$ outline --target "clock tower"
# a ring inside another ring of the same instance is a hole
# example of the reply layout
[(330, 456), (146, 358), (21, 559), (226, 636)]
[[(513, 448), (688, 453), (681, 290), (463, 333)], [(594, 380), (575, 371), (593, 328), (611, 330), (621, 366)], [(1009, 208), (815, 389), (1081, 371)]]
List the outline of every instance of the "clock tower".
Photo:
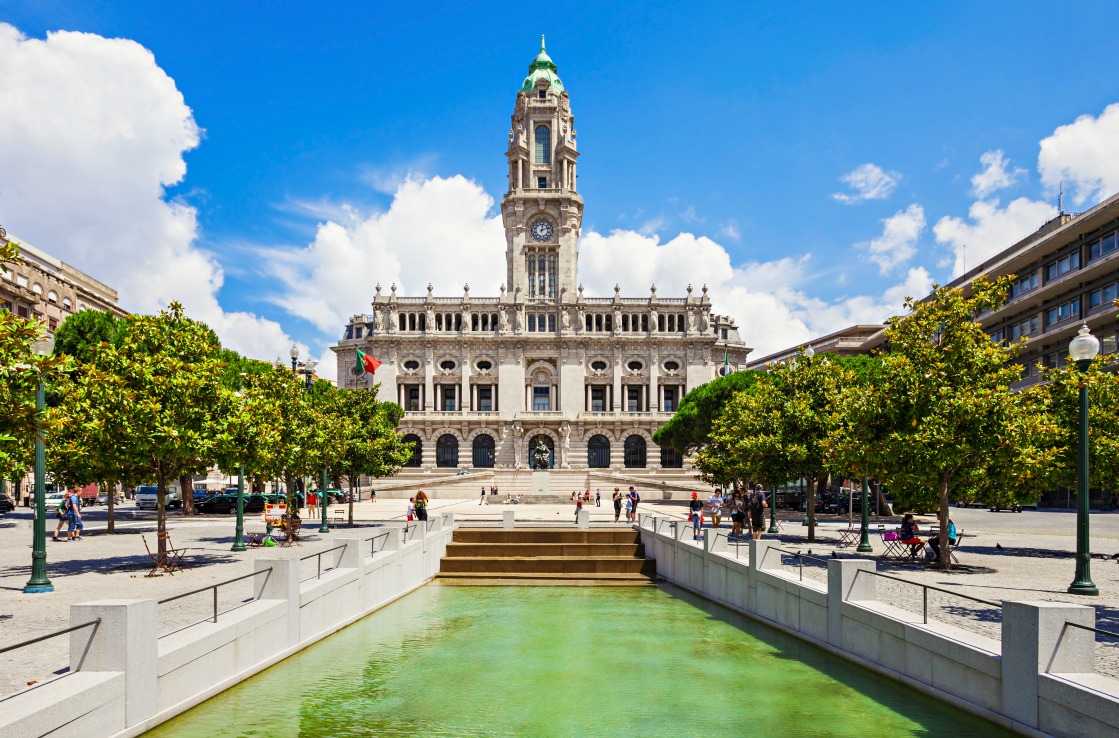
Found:
[(557, 73), (557, 68), (546, 52), (542, 35), (540, 51), (531, 64), (521, 89), (517, 94), (506, 156), (508, 161), (508, 190), (502, 202), (502, 213), (507, 242), (507, 283), (513, 296), (529, 303), (554, 303), (574, 301), (577, 263), (577, 245), (581, 227), (583, 201), (576, 191), (576, 135), (568, 95)]

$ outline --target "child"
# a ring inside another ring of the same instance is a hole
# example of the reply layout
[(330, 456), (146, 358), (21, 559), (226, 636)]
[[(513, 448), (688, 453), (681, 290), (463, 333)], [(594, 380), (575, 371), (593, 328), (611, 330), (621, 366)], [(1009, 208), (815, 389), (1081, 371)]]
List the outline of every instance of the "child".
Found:
[(409, 500), (406, 512), (407, 514), (407, 521), (413, 521), (415, 516), (415, 498), (411, 497)]

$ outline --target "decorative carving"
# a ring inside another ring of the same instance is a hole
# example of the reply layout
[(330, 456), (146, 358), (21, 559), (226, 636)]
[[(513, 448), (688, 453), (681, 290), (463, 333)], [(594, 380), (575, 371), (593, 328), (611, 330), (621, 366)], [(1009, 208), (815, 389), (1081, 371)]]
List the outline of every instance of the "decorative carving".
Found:
[(571, 327), (571, 322), (569, 310), (565, 309), (561, 311), (561, 319), (562, 327), (565, 332), (570, 331)]
[(541, 440), (533, 451), (532, 456), (532, 466), (533, 470), (549, 470), (549, 461), (550, 453), (546, 444)]
[(694, 333), (696, 330), (696, 315), (694, 310), (687, 310), (687, 329), (689, 333)]
[(389, 309), (388, 326), (388, 332), (391, 333), (396, 331), (398, 323), (398, 314), (395, 305)]
[(433, 291), (433, 287), (432, 283), (428, 282), (426, 289), (427, 293), (427, 298), (430, 300), (432, 297)]
[(428, 304), (425, 311), (426, 329), (428, 331), (433, 331), (435, 328), (435, 315), (433, 305)]
[(650, 324), (649, 329), (651, 334), (654, 334), (658, 332), (658, 314), (657, 310), (655, 306), (653, 306), (650, 311)]
[(397, 286), (395, 282), (393, 282), (390, 287), (391, 297), (395, 298), (397, 290)]
[(380, 282), (378, 281), (375, 286), (375, 297), (380, 297), (381, 291), (382, 290)]
[(499, 309), (499, 324), (501, 332), (505, 333), (509, 331), (509, 320), (506, 308), (503, 304)]
[(382, 333), (384, 328), (383, 313), (380, 309), (375, 309), (373, 313), (374, 323), (374, 329), (375, 333)]

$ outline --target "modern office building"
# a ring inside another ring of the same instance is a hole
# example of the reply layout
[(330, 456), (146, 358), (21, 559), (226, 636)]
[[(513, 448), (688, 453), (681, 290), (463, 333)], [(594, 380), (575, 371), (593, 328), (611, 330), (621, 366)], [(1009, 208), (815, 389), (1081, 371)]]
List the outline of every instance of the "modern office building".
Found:
[(475, 297), (467, 284), (458, 296), (433, 295), (406, 296), (378, 284), (371, 312), (354, 315), (336, 347), (339, 386), (354, 388), (375, 381), (352, 373), (357, 348), (383, 361), (374, 379), (382, 384), (382, 397), (399, 402), (407, 411), (400, 430), (416, 445), (409, 469), (529, 469), (529, 450), (544, 442), (557, 470), (585, 470), (579, 481), (595, 470), (619, 470), (638, 475), (676, 468), (684, 479), (690, 478), (681, 455), (653, 444), (652, 434), (671, 417), (685, 392), (714, 378), (726, 363), (731, 368), (744, 367), (748, 351), (732, 318), (713, 314), (707, 286), (688, 287), (685, 296), (663, 296), (653, 284), (646, 296), (623, 296), (616, 286), (612, 296), (589, 297), (577, 280), (578, 246), (585, 204), (577, 189), (577, 140), (569, 93), (542, 44), (515, 98), (506, 151), (508, 187), (501, 204), (506, 240), (505, 282), (497, 296)]

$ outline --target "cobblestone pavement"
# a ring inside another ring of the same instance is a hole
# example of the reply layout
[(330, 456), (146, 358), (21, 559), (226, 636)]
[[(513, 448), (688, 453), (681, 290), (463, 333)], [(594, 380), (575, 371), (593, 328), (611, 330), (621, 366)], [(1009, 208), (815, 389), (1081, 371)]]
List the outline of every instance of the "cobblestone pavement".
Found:
[[(291, 548), (259, 548), (240, 553), (230, 552), (234, 525), (232, 516), (169, 517), (169, 529), (176, 545), (190, 548), (191, 570), (171, 576), (145, 577), (149, 567), (141, 534), (154, 544), (155, 517), (127, 505), (119, 510), (116, 536), (104, 535), (105, 510), (86, 510), (87, 539), (78, 543), (48, 543), (48, 570), (55, 592), (28, 596), (21, 591), (31, 572), (31, 517), (23, 507), (0, 519), (0, 647), (69, 626), (69, 605), (104, 598), (166, 598), (250, 573), (257, 557), (303, 557), (331, 548), (330, 539), (351, 534), (345, 527), (321, 536), (308, 519), (303, 546)], [(990, 513), (984, 510), (953, 510), (953, 519), (968, 536), (957, 554), (961, 565), (949, 573), (914, 563), (880, 563), (880, 571), (903, 579), (994, 602), (1010, 599), (1062, 601), (1096, 605), (1098, 627), (1119, 632), (1119, 562), (1094, 558), (1092, 573), (1101, 594), (1096, 598), (1077, 598), (1064, 592), (1074, 573), (1075, 515), (1063, 512)], [(60, 637), (5, 654), (0, 666), (0, 696), (65, 670), (68, 660), (68, 638)], [(563, 524), (574, 521), (573, 505), (481, 505), (475, 500), (433, 500), (432, 512), (451, 511), (460, 519), (499, 519), (503, 510), (515, 510), (518, 521)], [(1000, 628), (997, 609), (950, 594), (930, 593), (929, 616), (998, 639)], [(824, 522), (817, 541), (808, 543), (799, 516), (783, 515), (780, 547), (821, 557), (858, 555), (849, 548), (836, 547), (837, 527), (847, 522), (837, 518)], [(160, 606), (161, 635), (205, 619), (213, 611), (212, 595), (209, 591)], [(384, 520), (403, 520), (405, 500), (356, 503), (354, 536), (367, 537), (374, 533), (367, 527)], [(1092, 514), (1092, 550), (1108, 556), (1119, 552), (1119, 515)], [(882, 600), (920, 615), (922, 604), (920, 587), (881, 579), (878, 588)], [(219, 588), (219, 611), (233, 608), (252, 595), (251, 579)], [(1119, 677), (1119, 645), (1099, 645), (1098, 670)], [(641, 502), (641, 512), (684, 519), (687, 513), (682, 503)], [(614, 511), (606, 500), (601, 507), (589, 507), (593, 524), (612, 524)], [(804, 578), (824, 581), (824, 564), (806, 561)], [(247, 531), (263, 530), (258, 516), (247, 516)], [(782, 567), (797, 572), (795, 557), (782, 556)], [(314, 558), (302, 565), (314, 576)], [(876, 535), (871, 539), (877, 553), (883, 546)]]

